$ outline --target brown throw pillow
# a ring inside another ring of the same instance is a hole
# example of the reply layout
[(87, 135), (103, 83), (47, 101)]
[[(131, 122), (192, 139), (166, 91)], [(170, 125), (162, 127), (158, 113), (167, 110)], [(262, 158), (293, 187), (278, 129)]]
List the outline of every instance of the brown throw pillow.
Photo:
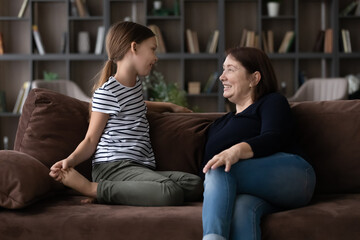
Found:
[[(53, 91), (44, 89), (36, 88), (30, 92), (24, 105), (22, 115), (19, 121), (17, 133), (14, 145), (14, 150), (20, 151), (32, 156), (49, 168), (56, 162), (65, 158), (71, 154), (83, 139), (86, 133), (88, 126), (88, 112), (89, 104)], [(85, 161), (76, 168), (89, 179), (91, 179), (91, 161)]]
[(22, 208), (44, 197), (55, 185), (55, 183), (49, 175), (49, 171), (47, 167), (34, 158), (24, 153), (8, 150), (2, 150), (0, 153), (1, 156), (0, 161), (0, 207), (11, 209), (15, 209)]

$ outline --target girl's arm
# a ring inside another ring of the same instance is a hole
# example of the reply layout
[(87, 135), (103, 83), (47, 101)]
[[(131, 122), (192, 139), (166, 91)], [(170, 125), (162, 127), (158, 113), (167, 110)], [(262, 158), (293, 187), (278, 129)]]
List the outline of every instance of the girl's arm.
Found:
[(100, 138), (108, 120), (109, 116), (108, 114), (97, 112), (92, 112), (88, 129), (85, 137), (82, 141), (77, 147), (67, 158), (57, 162), (49, 169), (51, 170), (50, 175), (58, 181), (60, 169), (66, 169), (70, 167), (74, 167), (84, 161), (88, 159), (92, 156), (95, 151)]
[(193, 112), (189, 109), (185, 107), (180, 106), (169, 102), (161, 102), (145, 101), (147, 107), (149, 111), (162, 113), (163, 112), (169, 112), (186, 113), (190, 113)]

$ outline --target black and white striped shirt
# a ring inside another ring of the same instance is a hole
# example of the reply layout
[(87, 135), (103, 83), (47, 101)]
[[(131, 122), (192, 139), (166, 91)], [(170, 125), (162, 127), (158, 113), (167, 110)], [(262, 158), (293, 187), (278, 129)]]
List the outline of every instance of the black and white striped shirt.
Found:
[(114, 77), (110, 77), (109, 80), (94, 92), (92, 103), (92, 111), (109, 114), (109, 118), (96, 149), (93, 160), (93, 164), (125, 160), (131, 160), (155, 169), (155, 159), (150, 140), (149, 129), (149, 124), (146, 117), (146, 113), (147, 109), (143, 98), (141, 81), (138, 78), (134, 87), (127, 87), (118, 82)]

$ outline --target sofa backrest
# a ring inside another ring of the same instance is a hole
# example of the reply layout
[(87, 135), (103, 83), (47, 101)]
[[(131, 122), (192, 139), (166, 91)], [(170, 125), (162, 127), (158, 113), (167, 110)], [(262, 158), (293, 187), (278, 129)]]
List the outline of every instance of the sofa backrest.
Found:
[[(292, 110), (297, 126), (297, 138), (307, 156), (310, 163), (314, 166), (317, 176), (317, 185), (316, 192), (321, 193), (345, 193), (360, 192), (360, 124), (360, 100), (345, 100), (341, 101), (291, 103)], [(26, 153), (42, 162), (45, 166), (50, 167), (53, 163), (66, 157), (74, 150), (84, 137), (88, 126), (88, 103), (45, 89), (33, 89), (30, 93), (26, 102), (20, 119), (15, 142), (15, 150)], [(177, 170), (198, 174), (200, 169), (205, 141), (205, 131), (214, 119), (220, 116), (224, 113), (162, 114), (149, 112), (147, 116), (150, 124), (151, 139), (157, 163), (158, 170)], [(86, 177), (91, 178), (91, 162), (87, 161), (77, 167)]]
[(300, 144), (308, 157), (308, 161), (313, 165), (317, 176), (317, 182), (316, 193), (349, 193), (360, 192), (360, 100), (339, 100), (337, 101), (307, 102), (295, 103), (291, 104), (293, 113), (297, 126), (297, 136)]

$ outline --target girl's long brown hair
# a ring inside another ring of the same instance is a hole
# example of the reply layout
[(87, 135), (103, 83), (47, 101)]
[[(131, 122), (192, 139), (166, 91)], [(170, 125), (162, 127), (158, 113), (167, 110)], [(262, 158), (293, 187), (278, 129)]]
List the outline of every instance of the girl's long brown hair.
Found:
[(93, 92), (105, 83), (114, 71), (116, 62), (122, 59), (131, 47), (132, 42), (140, 43), (145, 40), (156, 35), (150, 30), (150, 29), (142, 25), (133, 22), (124, 22), (117, 22), (111, 26), (107, 33), (106, 40), (106, 51), (108, 59), (105, 63), (101, 72), (99, 80), (95, 84), (93, 88)]
[[(112, 25), (109, 29), (106, 36), (106, 51), (108, 58), (99, 74), (100, 76), (97, 82), (93, 85), (92, 94), (97, 89), (103, 85), (116, 70), (116, 62), (122, 59), (129, 50), (133, 41), (139, 44), (143, 41), (155, 35), (150, 29), (142, 25), (132, 22), (125, 21), (123, 22), (118, 22)], [(90, 115), (91, 113), (91, 103), (90, 105)]]

